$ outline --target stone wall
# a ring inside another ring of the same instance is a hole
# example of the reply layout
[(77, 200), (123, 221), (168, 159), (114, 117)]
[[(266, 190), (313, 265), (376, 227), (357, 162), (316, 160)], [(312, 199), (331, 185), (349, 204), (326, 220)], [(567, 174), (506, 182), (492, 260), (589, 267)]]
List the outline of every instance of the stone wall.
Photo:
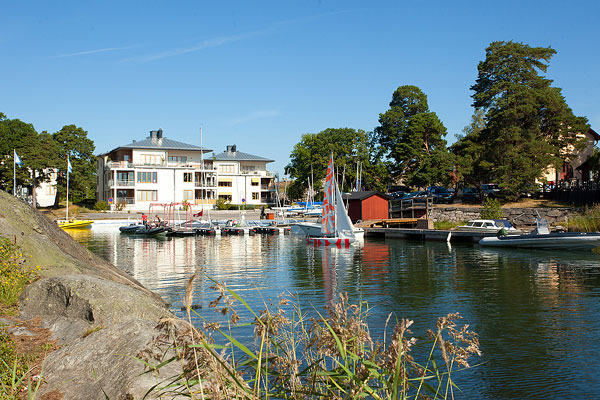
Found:
[[(535, 225), (535, 218), (539, 217), (546, 218), (550, 224), (554, 224), (559, 225), (564, 224), (566, 219), (575, 213), (574, 208), (503, 208), (504, 216), (507, 219), (514, 225), (518, 226)], [(430, 211), (430, 218), (436, 221), (467, 221), (473, 219), (478, 219), (481, 208), (477, 207), (436, 207)]]

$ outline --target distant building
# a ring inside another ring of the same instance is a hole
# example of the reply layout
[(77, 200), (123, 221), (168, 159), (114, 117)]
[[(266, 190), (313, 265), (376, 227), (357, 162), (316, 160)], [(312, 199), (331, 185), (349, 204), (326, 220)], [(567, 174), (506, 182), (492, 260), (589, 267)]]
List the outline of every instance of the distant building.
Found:
[(585, 134), (581, 133), (577, 135), (580, 137), (585, 137), (586, 143), (586, 147), (581, 151), (576, 153), (576, 155), (571, 159), (564, 160), (563, 163), (559, 169), (552, 167), (547, 168), (544, 174), (544, 177), (547, 182), (556, 182), (574, 180), (586, 181), (590, 179), (590, 170), (587, 161), (600, 139), (600, 135), (590, 128)]
[(163, 137), (163, 130), (151, 131), (148, 138), (119, 147), (97, 157), (98, 182), (97, 187), (97, 200), (109, 203), (113, 207), (142, 211), (148, 209), (151, 203), (188, 203), (198, 205), (202, 208), (212, 208), (219, 198), (235, 204), (252, 204), (257, 205), (268, 204), (273, 201), (275, 189), (274, 182), (275, 177), (266, 170), (266, 164), (273, 160), (238, 152), (235, 145), (227, 146), (227, 150), (221, 154), (208, 156), (212, 150)]

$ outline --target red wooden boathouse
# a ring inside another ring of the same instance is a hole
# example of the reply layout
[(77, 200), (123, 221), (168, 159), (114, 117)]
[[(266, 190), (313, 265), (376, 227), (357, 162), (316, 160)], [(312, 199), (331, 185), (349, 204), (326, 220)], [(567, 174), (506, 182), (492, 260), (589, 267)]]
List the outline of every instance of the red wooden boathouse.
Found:
[(344, 200), (347, 200), (348, 214), (353, 223), (360, 220), (363, 221), (377, 219), (389, 219), (389, 197), (382, 193), (374, 191), (362, 191), (360, 192), (353, 192), (344, 196)]

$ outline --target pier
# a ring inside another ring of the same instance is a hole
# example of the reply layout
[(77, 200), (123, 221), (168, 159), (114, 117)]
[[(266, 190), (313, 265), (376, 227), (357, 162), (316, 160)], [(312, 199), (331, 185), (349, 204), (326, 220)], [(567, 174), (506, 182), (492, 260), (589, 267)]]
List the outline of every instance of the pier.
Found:
[(475, 232), (452, 230), (421, 229), (415, 228), (395, 228), (371, 227), (365, 228), (365, 236), (370, 237), (376, 237), (413, 239), (443, 241), (458, 242), (472, 242), (477, 243), (482, 238), (488, 236), (493, 236), (497, 235), (493, 233)]

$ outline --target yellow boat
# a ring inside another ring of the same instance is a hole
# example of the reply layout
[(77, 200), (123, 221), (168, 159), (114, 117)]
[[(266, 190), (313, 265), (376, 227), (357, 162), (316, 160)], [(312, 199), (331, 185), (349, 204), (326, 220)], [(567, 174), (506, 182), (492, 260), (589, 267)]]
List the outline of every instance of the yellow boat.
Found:
[(91, 220), (57, 220), (56, 222), (60, 228), (65, 229), (86, 228), (91, 226), (91, 224), (95, 221)]

